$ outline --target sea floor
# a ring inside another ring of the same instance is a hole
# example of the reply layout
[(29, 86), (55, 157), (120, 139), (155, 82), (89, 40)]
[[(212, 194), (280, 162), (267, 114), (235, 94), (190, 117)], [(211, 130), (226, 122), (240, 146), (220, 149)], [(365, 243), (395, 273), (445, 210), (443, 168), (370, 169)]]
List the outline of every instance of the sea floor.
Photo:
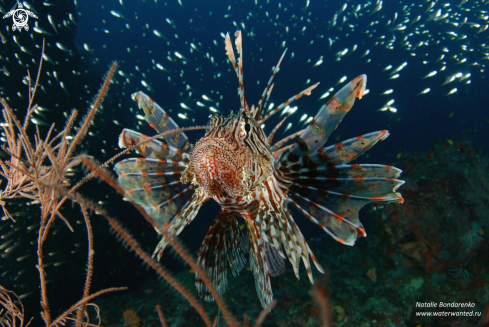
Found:
[[(341, 246), (328, 239), (318, 241), (310, 240), (310, 246), (321, 264), (329, 270), (330, 299), (334, 326), (477, 326), (480, 322), (480, 317), (420, 317), (416, 314), (433, 314), (437, 312), (471, 312), (475, 315), (484, 311), (489, 292), (489, 287), (466, 282), (462, 279), (454, 280), (445, 273), (440, 272), (428, 274), (417, 264), (416, 260), (406, 257), (396, 260), (378, 250), (386, 240), (382, 236), (382, 229), (378, 227), (371, 230), (368, 237), (359, 241), (359, 246), (351, 247)], [(204, 326), (203, 321), (194, 309), (175, 291), (165, 281), (149, 281), (140, 289), (104, 298), (99, 301), (104, 326), (160, 326), (155, 304), (161, 306), (169, 326)], [(295, 276), (289, 263), (285, 274), (272, 279), (272, 287), (277, 304), (265, 320), (263, 326), (321, 326), (318, 306), (313, 298), (312, 287), (302, 266), (299, 281)], [(224, 299), (230, 309), (241, 322), (246, 314), (250, 323), (254, 323), (262, 308), (256, 294), (252, 272), (245, 268), (237, 278), (229, 276), (229, 290), (224, 294)], [(196, 295), (194, 283), (194, 275), (188, 268), (175, 275), (177, 279)], [(466, 308), (448, 308), (418, 307), (423, 303), (474, 303), (474, 307)], [(208, 315), (213, 319), (218, 313), (215, 303), (203, 303)], [(479, 270), (478, 280), (487, 280), (487, 270)], [(483, 265), (482, 256), (474, 259), (474, 266)], [(318, 272), (314, 271), (315, 278), (319, 279), (324, 277)], [(226, 326), (222, 318), (218, 326)]]

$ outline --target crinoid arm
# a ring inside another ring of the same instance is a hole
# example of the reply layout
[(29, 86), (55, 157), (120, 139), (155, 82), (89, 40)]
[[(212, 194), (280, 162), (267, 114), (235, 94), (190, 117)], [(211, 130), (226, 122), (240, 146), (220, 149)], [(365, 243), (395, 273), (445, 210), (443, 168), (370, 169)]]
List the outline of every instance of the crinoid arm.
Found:
[[(246, 245), (245, 238), (233, 213), (228, 213), (221, 211), (211, 225), (201, 246), (199, 252), (198, 264), (202, 266), (207, 275), (212, 281), (218, 292), (221, 296), (227, 288), (228, 264), (235, 278), (243, 268), (246, 262)], [(200, 297), (207, 301), (214, 301), (214, 298), (197, 273), (196, 272), (195, 279), (196, 286)]]

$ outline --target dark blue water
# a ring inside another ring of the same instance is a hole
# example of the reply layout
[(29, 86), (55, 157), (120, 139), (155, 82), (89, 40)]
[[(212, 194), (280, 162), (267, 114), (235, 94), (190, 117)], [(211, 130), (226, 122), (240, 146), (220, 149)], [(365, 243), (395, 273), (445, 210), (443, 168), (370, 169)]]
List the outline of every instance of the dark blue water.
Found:
[[(119, 101), (127, 101), (131, 91), (145, 88), (139, 83), (143, 78), (155, 91), (151, 96), (162, 106), (179, 112), (181, 102), (198, 109), (194, 102), (203, 100), (199, 96), (215, 91), (224, 96), (219, 108), (224, 114), (228, 110), (237, 110), (236, 80), (225, 55), (221, 33), (243, 29), (244, 75), (246, 95), (249, 103), (257, 103), (270, 72), (283, 51), (281, 44), (285, 40), (288, 51), (276, 80), (271, 100), (276, 105), (304, 88), (307, 80), (321, 83), (311, 97), (298, 101), (298, 118), (303, 113), (314, 114), (324, 102), (316, 100), (344, 75), (350, 79), (361, 74), (367, 74), (370, 94), (358, 103), (339, 128), (338, 132), (344, 139), (380, 129), (389, 129), (392, 135), (379, 152), (400, 152), (424, 149), (437, 139), (449, 139), (465, 136), (484, 143), (486, 122), (480, 99), (485, 88), (483, 52), (481, 46), (485, 39), (484, 33), (476, 34), (477, 29), (465, 25), (460, 30), (446, 22), (426, 21), (429, 16), (424, 7), (404, 2), (385, 4), (380, 12), (370, 15), (373, 5), (359, 11), (362, 16), (355, 17), (352, 12), (360, 2), (349, 2), (348, 7), (339, 17), (336, 26), (328, 28), (334, 14), (342, 8), (343, 3), (327, 3), (312, 2), (306, 11), (304, 2), (279, 3), (274, 1), (268, 4), (248, 2), (224, 3), (209, 2), (183, 3), (183, 7), (176, 2), (159, 3), (149, 2), (125, 4), (125, 8), (115, 1), (102, 4), (80, 4), (81, 15), (75, 41), (88, 44), (95, 52), (90, 58), (97, 58), (102, 70), (113, 58), (121, 61), (121, 70), (135, 74), (130, 85), (124, 85), (125, 96), (120, 96)], [(403, 31), (390, 31), (386, 23), (398, 12), (397, 25), (407, 18), (413, 20), (418, 14), (424, 17)], [(455, 82), (442, 86), (445, 78), (458, 72), (471, 73), (470, 85)], [(395, 99), (396, 114), (378, 111), (389, 99)], [(389, 80), (389, 73), (404, 62), (408, 62), (398, 79)], [(405, 36), (414, 47), (421, 41), (427, 44), (409, 51), (402, 43)], [(451, 40), (447, 32), (454, 31), (467, 37), (462, 40)], [(393, 51), (377, 43), (395, 38)], [(132, 119), (124, 107), (117, 114), (122, 115), (126, 126)], [(335, 61), (335, 55), (347, 47), (350, 51), (339, 61)], [(468, 60), (461, 64), (447, 57), (454, 55)], [(185, 90), (187, 83), (195, 90), (190, 99)], [(128, 19), (116, 18), (110, 14), (110, 10), (115, 10)], [(156, 69), (153, 60), (170, 70), (166, 72)], [(184, 64), (175, 56), (176, 51), (189, 60)], [(156, 37), (153, 30), (162, 32), (169, 41)], [(421, 79), (434, 69), (440, 72), (433, 77)], [(207, 53), (215, 59), (214, 66), (203, 56)], [(190, 43), (198, 44), (199, 51), (191, 52)], [(415, 96), (428, 87), (432, 90), (426, 95)], [(409, 16), (403, 15), (402, 6), (409, 6)], [(459, 91), (449, 96), (444, 96), (455, 86)], [(322, 55), (324, 64), (312, 68)], [(378, 95), (389, 89), (395, 89), (391, 95)], [(474, 13), (461, 11), (472, 20)], [(393, 65), (392, 70), (381, 72), (387, 65)], [(447, 63), (445, 71), (439, 71), (444, 61)], [(464, 44), (473, 52), (460, 50)], [(446, 59), (435, 63), (442, 53)], [(336, 40), (330, 48), (328, 38)], [(369, 55), (361, 58), (366, 50), (370, 50)], [(442, 51), (443, 47), (449, 48), (449, 54)], [(145, 79), (140, 73), (149, 71)], [(183, 127), (190, 122), (180, 120)], [(167, 17), (173, 22), (173, 26), (166, 22)], [(220, 71), (221, 78), (213, 78)], [(346, 23), (342, 23), (342, 17), (347, 17)], [(353, 45), (357, 45), (356, 51), (352, 52)], [(207, 121), (199, 117), (196, 121)], [(129, 23), (130, 31), (124, 25)], [(246, 36), (252, 31), (253, 37)]]

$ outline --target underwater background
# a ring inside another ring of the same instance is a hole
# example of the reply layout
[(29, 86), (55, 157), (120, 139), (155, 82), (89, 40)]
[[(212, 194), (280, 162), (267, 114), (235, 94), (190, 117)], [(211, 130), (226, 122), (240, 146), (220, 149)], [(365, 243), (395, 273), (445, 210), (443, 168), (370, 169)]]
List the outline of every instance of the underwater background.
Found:
[[(45, 132), (53, 121), (61, 128), (73, 107), (84, 115), (112, 60), (120, 63), (103, 105), (79, 151), (103, 162), (119, 152), (118, 137), (124, 127), (154, 136), (130, 94), (143, 91), (168, 112), (180, 127), (206, 124), (214, 111), (226, 115), (239, 109), (238, 84), (224, 49), (224, 34), (243, 31), (243, 65), (245, 90), (249, 105), (257, 103), (282, 52), (287, 48), (269, 103), (280, 104), (308, 86), (320, 82), (312, 94), (293, 103), (297, 108), (275, 136), (277, 140), (306, 127), (307, 121), (347, 81), (366, 73), (368, 94), (358, 101), (331, 137), (329, 144), (377, 130), (388, 129), (391, 135), (353, 163), (388, 164), (402, 169), (404, 204), (388, 204), (382, 209), (364, 208), (359, 215), (368, 235), (349, 248), (333, 240), (294, 209), (290, 210), (320, 264), (328, 270), (333, 326), (477, 326), (481, 321), (489, 296), (488, 248), (489, 216), (489, 130), (487, 65), (489, 57), (489, 1), (443, 1), (239, 1), (92, 1), (31, 0), (22, 4), (37, 14), (39, 19), (29, 18), (30, 31), (12, 31), (12, 18), (3, 19), (0, 31), (7, 41), (0, 45), (0, 65), (6, 69), (0, 76), (1, 94), (20, 117), (24, 116), (28, 98), (27, 69), (35, 77), (44, 38), (46, 50), (36, 102), (40, 107), (31, 121)], [(93, 214), (95, 260), (92, 289), (127, 286), (129, 291), (107, 294), (93, 301), (100, 307), (103, 326), (160, 326), (155, 304), (160, 304), (170, 326), (198, 326), (205, 325), (192, 307), (112, 235), (107, 222)], [(33, 326), (44, 325), (39, 314), (39, 275), (36, 269), (36, 230), (39, 208), (20, 199), (6, 203), (17, 219), (0, 221), (0, 284), (20, 295)], [(72, 233), (58, 220), (45, 248), (50, 305), (55, 317), (81, 298), (86, 269), (87, 239), (79, 208), (67, 206), (65, 214), (76, 230)], [(263, 326), (320, 326), (319, 309), (311, 294), (311, 285), (303, 268), (297, 281), (288, 262), (285, 274), (271, 280), (278, 304), (269, 314)], [(148, 223), (110, 187), (92, 180), (81, 188), (81, 193), (99, 203), (122, 223), (150, 254), (160, 239)], [(224, 300), (239, 320), (246, 314), (253, 323), (262, 308), (258, 300), (251, 271), (244, 269), (238, 278), (230, 277)], [(191, 252), (196, 253), (220, 207), (210, 200), (180, 236)], [(167, 250), (160, 262), (195, 293), (193, 270)], [(428, 303), (474, 303), (471, 308), (449, 307), (443, 309), (421, 306)], [(473, 312), (472, 316), (428, 316), (438, 312)], [(275, 115), (264, 126), (267, 133), (285, 116)], [(2, 17), (15, 5), (13, 1), (2, 0)], [(218, 314), (215, 303), (204, 303), (211, 318)], [(203, 131), (186, 132), (193, 144), (203, 135)], [(85, 171), (80, 167), (75, 173), (81, 177)], [(316, 279), (322, 279), (320, 272), (312, 271)]]

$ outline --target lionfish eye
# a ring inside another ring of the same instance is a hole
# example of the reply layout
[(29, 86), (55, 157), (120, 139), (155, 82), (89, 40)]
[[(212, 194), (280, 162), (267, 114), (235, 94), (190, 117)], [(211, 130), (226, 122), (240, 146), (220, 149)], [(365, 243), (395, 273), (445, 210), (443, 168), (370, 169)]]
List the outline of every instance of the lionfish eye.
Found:
[(247, 133), (250, 132), (251, 128), (249, 123), (246, 123), (245, 126), (245, 130)]

